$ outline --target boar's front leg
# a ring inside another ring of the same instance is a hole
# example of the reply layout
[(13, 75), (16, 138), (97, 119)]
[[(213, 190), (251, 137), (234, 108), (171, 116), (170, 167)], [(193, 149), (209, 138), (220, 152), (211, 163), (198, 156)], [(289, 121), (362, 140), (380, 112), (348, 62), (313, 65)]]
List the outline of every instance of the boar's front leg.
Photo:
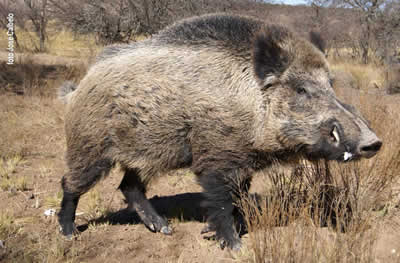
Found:
[(220, 242), (221, 248), (228, 247), (234, 250), (239, 250), (241, 247), (241, 243), (239, 235), (236, 229), (236, 224), (234, 214), (239, 211), (235, 205), (243, 194), (246, 194), (250, 184), (250, 176), (246, 169), (228, 167), (230, 168), (223, 169), (225, 168), (212, 169), (217, 165), (213, 164), (202, 164), (201, 167), (209, 167), (195, 171), (198, 177), (199, 184), (203, 187), (206, 200), (203, 205), (207, 208), (208, 214), (208, 223), (216, 233), (216, 237)]

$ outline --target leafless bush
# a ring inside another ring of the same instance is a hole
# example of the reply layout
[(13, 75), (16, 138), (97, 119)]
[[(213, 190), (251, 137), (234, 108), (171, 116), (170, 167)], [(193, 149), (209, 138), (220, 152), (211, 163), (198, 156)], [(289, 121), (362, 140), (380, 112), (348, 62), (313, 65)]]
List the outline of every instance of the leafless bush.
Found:
[(381, 12), (377, 15), (376, 23), (373, 28), (373, 43), (372, 47), (374, 55), (378, 58), (383, 62), (387, 64), (391, 61), (398, 51), (397, 50), (400, 44), (400, 1), (394, 1), (386, 0), (385, 5)]
[[(14, 13), (14, 21), (15, 25), (19, 27), (19, 29), (25, 29), (25, 28), (29, 31), (34, 31), (39, 39), (39, 46), (35, 49), (40, 52), (45, 52), (45, 41), (47, 38), (47, 25), (52, 17), (51, 8), (47, 0), (17, 0), (13, 1), (1, 0), (0, 3), (0, 14), (3, 18), (10, 13)], [(16, 33), (13, 36), (17, 46), (18, 46), (18, 38)], [(0, 26), (5, 27), (4, 21), (8, 21), (4, 19), (0, 24)]]
[(206, 0), (196, 1), (192, 0), (188, 1), (178, 0), (123, 0), (105, 1), (81, 0), (65, 1), (51, 0), (60, 21), (77, 33), (83, 34), (95, 32), (99, 43), (106, 44), (117, 42), (127, 42), (138, 36), (146, 36), (151, 35), (180, 18), (211, 12), (226, 11), (231, 5), (232, 0), (214, 1)]
[(350, 0), (310, 0), (314, 13), (313, 17), (314, 23), (314, 28), (323, 27), (325, 31), (332, 31), (327, 36), (331, 43), (336, 50), (335, 54), (340, 56), (339, 49), (346, 48), (350, 48), (352, 58), (360, 58), (365, 65), (373, 58), (378, 58), (383, 62), (398, 47), (400, 39), (400, 5), (398, 1), (386, 0), (368, 0), (364, 1)]
[(388, 94), (395, 94), (400, 93), (400, 64), (398, 63), (396, 64), (387, 65), (385, 75), (385, 82), (386, 90)]

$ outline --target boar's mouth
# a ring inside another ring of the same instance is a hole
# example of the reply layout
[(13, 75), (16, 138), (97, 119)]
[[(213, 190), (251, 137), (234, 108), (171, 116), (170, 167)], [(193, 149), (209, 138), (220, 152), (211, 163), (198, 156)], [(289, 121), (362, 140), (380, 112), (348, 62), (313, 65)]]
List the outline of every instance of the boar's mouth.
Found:
[(312, 160), (320, 159), (335, 160), (339, 162), (345, 162), (357, 160), (364, 158), (371, 158), (380, 150), (382, 143), (373, 132), (369, 130), (360, 136), (359, 140), (356, 141), (346, 137), (341, 126), (338, 122), (331, 120), (322, 125), (321, 130), (321, 136), (315, 144), (305, 146), (305, 155), (307, 159)]
[[(351, 150), (355, 147), (351, 147), (351, 144), (347, 143), (349, 144), (344, 143), (344, 147), (346, 151), (345, 151), (342, 155), (340, 150), (339, 152), (339, 157), (337, 156), (334, 157), (335, 160), (345, 162), (360, 158), (362, 156), (360, 156), (356, 154)], [(340, 149), (341, 142), (341, 138), (342, 136), (340, 135), (338, 126), (335, 124), (333, 124), (333, 128), (329, 134), (329, 140), (330, 138), (332, 144), (338, 148)]]

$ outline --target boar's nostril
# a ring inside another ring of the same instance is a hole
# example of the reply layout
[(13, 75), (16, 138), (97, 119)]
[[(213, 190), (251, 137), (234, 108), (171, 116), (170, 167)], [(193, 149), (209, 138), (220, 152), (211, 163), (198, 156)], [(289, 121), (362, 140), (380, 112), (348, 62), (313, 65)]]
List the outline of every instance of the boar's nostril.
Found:
[(377, 141), (373, 143), (365, 146), (362, 146), (360, 150), (361, 150), (361, 153), (375, 153), (379, 151), (382, 145), (382, 142), (381, 141)]

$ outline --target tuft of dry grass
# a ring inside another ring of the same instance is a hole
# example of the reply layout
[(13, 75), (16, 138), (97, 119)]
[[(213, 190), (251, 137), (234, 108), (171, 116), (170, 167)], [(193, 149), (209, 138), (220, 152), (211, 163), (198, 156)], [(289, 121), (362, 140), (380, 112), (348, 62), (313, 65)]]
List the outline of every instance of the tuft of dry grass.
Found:
[(4, 242), (5, 241), (9, 238), (17, 234), (21, 227), (16, 221), (15, 217), (9, 212), (7, 211), (4, 211), (0, 212), (0, 240)]
[(18, 191), (25, 191), (29, 189), (28, 186), (28, 182), (26, 177), (13, 177), (9, 178), (3, 178), (1, 183), (0, 184), (0, 188), (5, 191), (9, 191), (13, 192)]
[(11, 192), (20, 191), (24, 191), (28, 189), (28, 183), (26, 177), (17, 176), (15, 173), (18, 165), (23, 163), (22, 157), (19, 155), (15, 155), (8, 158), (0, 158), (0, 177), (1, 181), (0, 184), (0, 188), (4, 191), (13, 191)]
[(82, 198), (86, 204), (84, 210), (84, 217), (87, 222), (100, 218), (106, 218), (106, 216), (112, 212), (101, 196), (99, 191), (95, 188), (91, 190)]
[(22, 162), (22, 157), (19, 155), (15, 155), (11, 157), (6, 159), (1, 158), (0, 161), (0, 177), (5, 178), (6, 178), (10, 177), (12, 173), (14, 173), (16, 169), (18, 164)]
[(374, 162), (374, 166), (379, 165), (378, 169), (370, 168), (363, 162), (340, 165), (336, 163), (304, 163), (300, 165), (289, 174), (285, 174), (274, 171), (267, 173), (269, 185), (264, 186), (269, 190), (265, 198), (248, 198), (242, 204), (242, 209), (244, 213), (249, 232), (250, 246), (253, 251), (256, 262), (373, 262), (376, 258), (376, 251), (377, 237), (382, 227), (392, 227), (394, 231), (398, 231), (400, 226), (390, 223), (395, 215), (394, 197), (400, 193), (394, 191), (392, 186), (399, 180), (400, 158), (400, 150), (384, 165), (380, 164), (379, 159)]
[(44, 206), (47, 208), (59, 208), (60, 206), (63, 194), (62, 191), (59, 191), (53, 195), (49, 196), (46, 197), (44, 201)]

